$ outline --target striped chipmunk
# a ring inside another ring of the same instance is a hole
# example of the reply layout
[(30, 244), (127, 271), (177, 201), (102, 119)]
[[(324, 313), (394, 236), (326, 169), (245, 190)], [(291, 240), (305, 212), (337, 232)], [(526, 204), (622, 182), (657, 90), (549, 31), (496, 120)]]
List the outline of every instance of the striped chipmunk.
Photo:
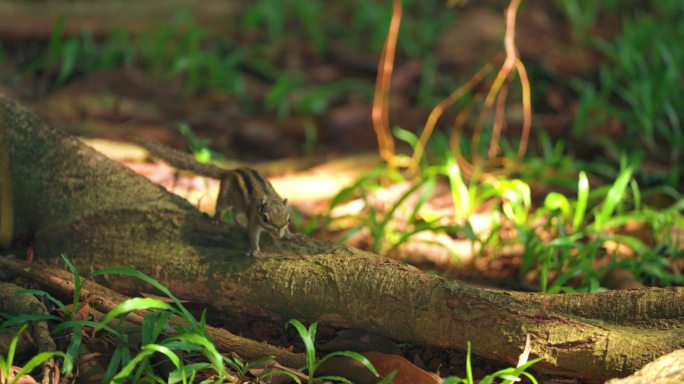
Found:
[(237, 224), (248, 229), (250, 248), (248, 255), (254, 256), (260, 252), (259, 242), (261, 233), (265, 232), (271, 235), (273, 239), (292, 238), (287, 226), (291, 221), (288, 209), (287, 200), (280, 197), (269, 181), (253, 169), (244, 167), (231, 170), (223, 169), (213, 165), (198, 162), (192, 155), (170, 148), (156, 142), (141, 139), (137, 141), (153, 155), (177, 168), (188, 170), (199, 175), (220, 180), (220, 188), (216, 204), (216, 210), (213, 218), (215, 222), (219, 223), (226, 209), (231, 209)]

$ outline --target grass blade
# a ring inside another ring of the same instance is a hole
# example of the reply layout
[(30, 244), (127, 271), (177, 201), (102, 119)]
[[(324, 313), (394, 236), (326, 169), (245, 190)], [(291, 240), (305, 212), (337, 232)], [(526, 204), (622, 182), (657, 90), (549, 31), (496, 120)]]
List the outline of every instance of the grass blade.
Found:
[(589, 184), (587, 176), (585, 172), (581, 171), (579, 175), (577, 203), (575, 209), (573, 220), (573, 232), (576, 232), (579, 228), (583, 221), (587, 207), (589, 194)]
[(603, 229), (605, 224), (616, 210), (619, 204), (624, 198), (627, 186), (632, 176), (633, 170), (631, 166), (623, 169), (614, 183), (609, 189), (602, 207), (597, 215), (596, 215), (594, 224), (595, 230)]
[[(129, 299), (119, 304), (106, 315), (100, 322), (101, 326), (107, 325), (111, 320), (123, 314), (138, 310), (146, 310), (153, 309), (169, 311), (173, 310), (173, 307), (166, 303), (160, 300), (152, 298), (142, 298), (138, 297)], [(98, 330), (102, 327), (98, 327)]]

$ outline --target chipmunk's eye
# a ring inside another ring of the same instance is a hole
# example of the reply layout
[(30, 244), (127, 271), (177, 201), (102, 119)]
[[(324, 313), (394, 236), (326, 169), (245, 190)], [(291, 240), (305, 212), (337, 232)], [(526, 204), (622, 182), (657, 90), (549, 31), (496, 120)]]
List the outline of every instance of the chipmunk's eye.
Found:
[(262, 217), (262, 220), (266, 223), (270, 222), (269, 221), (269, 217), (268, 214), (264, 214)]
[(287, 220), (288, 224), (292, 223), (292, 218), (290, 217), (289, 216)]

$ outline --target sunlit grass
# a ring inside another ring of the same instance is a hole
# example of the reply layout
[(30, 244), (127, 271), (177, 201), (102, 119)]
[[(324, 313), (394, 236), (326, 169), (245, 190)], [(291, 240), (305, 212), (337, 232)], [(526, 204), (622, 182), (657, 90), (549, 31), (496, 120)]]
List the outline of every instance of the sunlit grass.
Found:
[[(392, 256), (403, 246), (417, 239), (416, 234), (423, 232), (442, 233), (471, 241), (478, 255), (496, 255), (503, 246), (522, 245), (520, 277), (538, 282), (540, 291), (550, 292), (600, 291), (607, 272), (626, 267), (639, 279), (658, 285), (682, 284), (684, 280), (672, 269), (672, 263), (682, 255), (681, 245), (672, 230), (684, 230), (684, 197), (675, 193), (675, 204), (665, 209), (655, 209), (646, 205), (634, 176), (635, 165), (625, 164), (612, 183), (590, 186), (590, 176), (586, 171), (566, 169), (576, 175), (575, 193), (567, 194), (551, 191), (538, 203), (532, 201), (530, 185), (526, 181), (524, 171), (513, 178), (504, 172), (483, 181), (465, 180), (461, 175), (449, 151), (431, 158), (436, 164), (422, 163), (422, 178), (410, 179), (386, 168), (378, 168), (342, 191), (332, 199), (328, 215), (316, 220), (318, 229), (309, 228), (309, 233), (343, 226), (347, 231), (344, 240), (367, 230), (370, 251)], [(449, 185), (454, 208), (452, 217), (434, 216), (425, 205), (433, 198), (435, 187), (440, 183)], [(470, 221), (473, 211), (486, 203), (493, 207), (489, 212), (490, 217), (499, 223), (491, 226), (491, 232), (474, 232)], [(621, 226), (639, 222), (645, 235), (652, 238), (655, 246), (649, 247), (633, 235), (619, 233)], [(506, 227), (514, 227), (516, 237), (499, 238)], [(567, 164), (556, 157), (548, 159), (547, 167), (555, 167), (549, 163)], [(410, 142), (415, 139), (403, 132), (399, 136)], [(536, 186), (545, 184), (542, 180), (534, 180)], [(527, 166), (523, 162), (517, 166), (523, 170)], [(350, 200), (360, 204), (347, 205)], [(516, 173), (516, 167), (507, 171)]]

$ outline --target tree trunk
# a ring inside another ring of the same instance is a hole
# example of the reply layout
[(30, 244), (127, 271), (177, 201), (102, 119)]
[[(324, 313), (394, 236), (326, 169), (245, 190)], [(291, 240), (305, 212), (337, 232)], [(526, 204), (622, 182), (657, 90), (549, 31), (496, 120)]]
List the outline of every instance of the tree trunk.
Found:
[[(424, 273), (412, 267), (344, 246), (309, 240), (265, 242), (259, 258), (245, 257), (248, 246), (245, 234), (236, 227), (214, 225), (188, 203), (71, 138), (41, 123), (35, 116), (0, 97), (0, 116), (6, 124), (11, 174), (15, 191), (15, 216), (19, 234), (32, 235), (38, 260), (53, 260), (65, 253), (82, 272), (112, 266), (133, 267), (159, 280), (181, 298), (203, 302), (227, 313), (285, 320), (291, 318), (371, 331), (396, 339), (448, 348), (464, 348), (470, 339), (475, 354), (513, 364), (524, 346), (526, 334), (531, 334), (533, 355), (544, 357), (544, 362), (535, 366), (538, 371), (583, 378), (594, 382), (630, 374), (655, 358), (684, 346), (684, 288), (639, 290), (587, 295), (531, 295), (483, 290)], [(137, 281), (115, 277), (105, 283), (126, 292), (149, 290)], [(634, 314), (632, 322), (622, 322), (612, 314)]]

